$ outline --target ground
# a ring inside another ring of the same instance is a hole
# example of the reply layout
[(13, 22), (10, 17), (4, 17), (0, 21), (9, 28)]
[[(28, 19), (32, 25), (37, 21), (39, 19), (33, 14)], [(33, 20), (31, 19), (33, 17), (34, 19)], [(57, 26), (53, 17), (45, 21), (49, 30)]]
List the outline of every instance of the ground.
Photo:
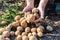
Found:
[[(49, 35), (51, 36), (47, 36), (40, 38), (37, 39), (41, 40), (60, 40), (60, 36), (55, 36)], [(50, 20), (55, 21), (60, 21), (60, 14), (58, 15), (46, 15), (48, 16)], [(49, 34), (60, 34), (60, 27), (54, 27), (54, 30)], [(3, 12), (1, 10), (0, 13), (0, 18), (2, 16)], [(10, 36), (11, 40), (14, 40), (15, 38), (16, 37), (11, 37)]]

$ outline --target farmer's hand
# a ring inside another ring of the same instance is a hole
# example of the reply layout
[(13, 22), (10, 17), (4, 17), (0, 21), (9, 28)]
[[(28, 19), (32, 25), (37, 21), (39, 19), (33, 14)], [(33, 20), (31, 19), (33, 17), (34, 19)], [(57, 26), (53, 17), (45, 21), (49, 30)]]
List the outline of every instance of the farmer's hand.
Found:
[(26, 6), (23, 10), (22, 13), (24, 13), (28, 11), (31, 11), (33, 7), (34, 6), (28, 5), (30, 6)]

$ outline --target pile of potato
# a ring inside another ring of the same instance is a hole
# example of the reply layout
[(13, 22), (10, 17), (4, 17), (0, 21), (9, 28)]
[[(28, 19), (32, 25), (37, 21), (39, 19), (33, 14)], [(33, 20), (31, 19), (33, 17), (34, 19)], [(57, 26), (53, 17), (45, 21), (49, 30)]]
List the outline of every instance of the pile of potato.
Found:
[[(20, 15), (17, 15), (15, 18), (15, 22), (11, 23), (6, 27), (4, 28), (0, 28), (0, 32), (2, 32), (2, 35), (0, 35), (0, 40), (10, 40), (9, 37), (12, 36), (16, 36), (16, 40), (38, 40), (37, 37), (38, 35), (38, 37), (42, 37), (44, 33), (43, 32), (44, 28), (40, 23), (36, 23), (36, 26), (32, 27), (29, 27), (28, 25), (29, 23), (33, 23), (35, 19), (38, 19), (39, 17), (38, 13), (38, 9), (37, 8), (33, 8), (32, 10), (32, 14), (31, 12), (25, 12), (27, 13), (23, 16), (25, 17), (21, 17)], [(47, 26), (47, 29), (49, 32), (53, 30), (54, 29), (50, 26)], [(17, 29), (15, 30), (17, 31), (12, 31), (11, 29), (12, 27)], [(2, 24), (6, 24), (8, 22), (3, 21)]]

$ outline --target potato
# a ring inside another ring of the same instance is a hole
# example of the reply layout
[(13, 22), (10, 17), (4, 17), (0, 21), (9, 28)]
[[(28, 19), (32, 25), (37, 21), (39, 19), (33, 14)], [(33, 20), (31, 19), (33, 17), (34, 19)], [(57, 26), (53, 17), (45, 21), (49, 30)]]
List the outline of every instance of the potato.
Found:
[(46, 23), (49, 23), (51, 21), (47, 18), (49, 17), (47, 17), (44, 19)]
[(26, 32), (22, 32), (22, 36), (26, 35), (27, 37), (27, 33)]
[(37, 36), (31, 36), (30, 35), (29, 40), (39, 40), (35, 37)]
[(12, 27), (12, 24), (10, 24), (6, 27)]
[(4, 29), (7, 31), (11, 31), (11, 28), (7, 27)]
[(14, 36), (15, 32), (13, 31), (11, 31), (10, 34), (12, 36)]
[(21, 32), (20, 31), (16, 31), (15, 34), (17, 36), (21, 34)]
[(32, 32), (33, 37), (34, 36), (37, 36), (37, 33), (36, 32)]
[(16, 27), (20, 25), (19, 22), (15, 21), (17, 22), (13, 22), (12, 25), (14, 27)]
[(29, 40), (28, 37), (29, 36), (24, 36), (23, 35), (22, 40)]
[(13, 24), (9, 24), (6, 28), (5, 26), (5, 30), (7, 31), (11, 31), (12, 25)]
[(36, 13), (40, 11), (36, 8), (33, 8), (32, 11), (32, 13)]
[(49, 32), (53, 31), (53, 27), (51, 26), (47, 26), (47, 28), (46, 28), (48, 32)]
[(5, 30), (5, 28), (0, 28), (0, 32), (4, 32)]
[(27, 17), (27, 15), (32, 14), (30, 12), (26, 12), (24, 16), (26, 19)]
[(25, 32), (29, 33), (31, 31), (30, 27), (26, 27), (25, 30)]
[(36, 28), (32, 28), (31, 31), (32, 32), (36, 32), (38, 30)]
[(60, 25), (60, 21), (56, 21), (55, 23), (54, 21), (54, 26), (55, 26), (59, 27)]
[(27, 23), (26, 20), (22, 20), (21, 25), (24, 29), (25, 28), (27, 27)]
[(43, 35), (43, 33), (41, 32), (39, 32), (37, 33), (38, 37), (42, 37)]
[(11, 31), (11, 27), (9, 26), (8, 26), (4, 29), (7, 31)]
[(37, 20), (39, 17), (40, 17), (36, 12), (34, 15)]
[(1, 24), (4, 25), (8, 23), (6, 21), (2, 21)]
[(21, 22), (21, 21), (25, 19), (23, 16), (19, 21)]
[(38, 27), (44, 30), (44, 27), (41, 25)]
[(43, 32), (43, 29), (39, 27), (37, 28), (37, 32)]
[(5, 38), (5, 40), (11, 40), (9, 38)]
[(9, 31), (5, 31), (1, 34), (5, 37), (9, 37), (10, 36), (10, 32)]
[(21, 17), (20, 15), (17, 15), (15, 18), (16, 21), (19, 21)]
[(28, 33), (28, 37), (33, 36), (33, 34), (32, 33)]
[(19, 22), (21, 26), (21, 22), (26, 18), (22, 17), (19, 21)]
[(34, 22), (35, 18), (36, 17), (32, 14), (27, 15), (27, 18), (26, 19), (28, 23), (30, 23)]
[(36, 27), (39, 27), (40, 25), (40, 23), (36, 23)]
[(1, 34), (0, 36), (0, 40), (4, 40), (4, 38)]
[(17, 27), (17, 31), (23, 32), (21, 31), (23, 31), (23, 27), (19, 26)]
[(22, 36), (20, 35), (18, 35), (16, 39), (17, 40), (22, 40)]

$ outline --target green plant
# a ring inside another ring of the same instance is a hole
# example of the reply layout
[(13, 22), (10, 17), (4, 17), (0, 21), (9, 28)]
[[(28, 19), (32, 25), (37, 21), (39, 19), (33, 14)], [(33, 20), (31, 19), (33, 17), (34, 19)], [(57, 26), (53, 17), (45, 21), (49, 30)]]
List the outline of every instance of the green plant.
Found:
[(24, 4), (24, 0), (20, 0), (19, 2), (12, 3), (8, 3), (8, 0), (4, 0), (3, 2), (3, 6), (7, 7), (6, 8), (6, 9), (3, 14), (1, 18), (0, 16), (0, 23), (4, 20), (7, 21), (7, 25), (2, 25), (0, 24), (0, 27), (6, 27), (8, 24), (13, 22), (14, 20), (15, 22), (14, 18), (17, 14), (18, 15), (24, 16), (19, 13), (20, 12), (21, 12), (23, 8), (20, 7)]

